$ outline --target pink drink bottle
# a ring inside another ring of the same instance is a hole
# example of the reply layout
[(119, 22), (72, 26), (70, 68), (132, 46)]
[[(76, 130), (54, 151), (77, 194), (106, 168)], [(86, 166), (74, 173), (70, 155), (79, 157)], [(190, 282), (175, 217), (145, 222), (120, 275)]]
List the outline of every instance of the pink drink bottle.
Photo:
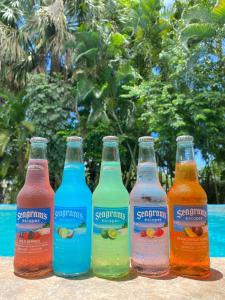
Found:
[(131, 224), (130, 228), (131, 232), (131, 259), (132, 267), (138, 274), (149, 277), (160, 277), (168, 274), (169, 270), (168, 228), (167, 203), (167, 196), (159, 181), (157, 168), (154, 149), (154, 140), (150, 137), (141, 137), (139, 140), (139, 156), (137, 172), (137, 181), (130, 194), (130, 216)]
[(54, 196), (54, 192), (50, 184), (49, 179), (48, 162), (46, 157), (47, 149), (47, 139), (39, 137), (33, 137), (31, 140), (31, 151), (28, 166), (25, 184), (18, 194), (17, 199), (16, 228), (16, 237), (14, 263), (14, 273), (18, 276), (29, 278), (37, 278), (45, 276), (52, 272), (52, 244), (53, 222)]

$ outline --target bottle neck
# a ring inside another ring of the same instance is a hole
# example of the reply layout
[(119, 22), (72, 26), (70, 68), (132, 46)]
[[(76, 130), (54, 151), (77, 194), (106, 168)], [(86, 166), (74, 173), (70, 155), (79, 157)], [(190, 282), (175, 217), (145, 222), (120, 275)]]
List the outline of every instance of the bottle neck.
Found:
[(48, 162), (46, 156), (47, 158), (46, 152), (47, 154), (47, 148), (46, 144), (40, 143), (35, 143), (31, 145), (31, 149), (30, 156), (28, 163), (28, 167), (27, 171), (25, 184), (27, 184), (50, 185), (49, 178)]
[(74, 182), (74, 181), (79, 182), (84, 182), (85, 180), (85, 170), (83, 160), (83, 151), (81, 142), (68, 142), (67, 144), (67, 148), (65, 161), (63, 175), (63, 184), (70, 184)]
[(154, 147), (152, 142), (143, 142), (139, 144), (139, 155), (137, 171), (137, 182), (141, 183), (139, 182), (157, 183), (159, 182), (158, 173), (155, 156)]
[(193, 143), (189, 141), (181, 141), (183, 142), (178, 142), (177, 147), (176, 160), (175, 177), (175, 181), (196, 181), (198, 182), (197, 168), (195, 160), (194, 155)]
[(111, 184), (115, 185), (118, 184), (122, 184), (122, 174), (121, 170), (119, 154), (118, 143), (116, 142), (105, 142), (103, 145), (103, 150), (101, 167), (100, 176), (100, 184)]
[(30, 159), (39, 160), (47, 160), (47, 145), (44, 143), (40, 142), (36, 142), (31, 144)]

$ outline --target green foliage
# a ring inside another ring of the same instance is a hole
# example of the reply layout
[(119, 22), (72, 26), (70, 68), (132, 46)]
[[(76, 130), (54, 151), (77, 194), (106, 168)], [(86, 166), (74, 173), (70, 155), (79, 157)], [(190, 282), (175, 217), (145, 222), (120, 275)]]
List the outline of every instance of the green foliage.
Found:
[[(174, 174), (175, 154), (176, 148), (175, 139), (178, 134), (193, 134), (195, 141), (195, 145), (202, 153), (207, 165), (201, 172), (201, 181), (206, 189), (211, 201), (224, 202), (224, 168), (223, 163), (225, 148), (224, 136), (225, 132), (224, 119), (225, 111), (224, 84), (225, 76), (223, 43), (224, 35), (224, 1), (217, 1), (216, 6), (214, 0), (176, 1), (170, 10), (165, 10), (161, 1), (153, 0), (76, 0), (42, 0), (35, 7), (36, 1), (9, 1), (5, 0), (0, 3), (0, 50), (1, 70), (0, 81), (4, 87), (0, 94), (0, 156), (1, 160), (0, 181), (6, 180), (13, 183), (13, 191), (2, 192), (14, 199), (16, 190), (20, 188), (24, 179), (24, 171), (29, 151), (27, 140), (31, 135), (46, 136), (49, 140), (48, 152), (51, 182), (55, 190), (60, 183), (65, 151), (65, 138), (70, 135), (80, 135), (84, 137), (84, 150), (88, 182), (93, 190), (98, 180), (103, 135), (115, 134), (119, 136), (122, 167), (126, 186), (131, 189), (135, 179), (135, 167), (137, 159), (137, 138), (142, 135), (156, 133), (156, 149), (157, 159), (160, 169), (160, 178), (167, 190), (171, 185)], [(51, 58), (51, 70), (46, 74), (46, 56)], [(24, 87), (24, 95), (10, 94), (6, 87), (14, 92)], [(22, 16), (24, 21), (19, 25)]]
[(211, 24), (210, 23), (206, 23), (198, 24), (194, 23), (189, 25), (185, 28), (182, 30), (181, 35), (182, 41), (185, 45), (191, 39), (197, 39), (198, 41), (210, 38), (214, 36), (216, 32), (216, 31), (215, 27)]
[(223, 0), (219, 0), (213, 9), (213, 15), (215, 20), (220, 23), (224, 24), (225, 22), (225, 1)]
[(50, 176), (53, 187), (57, 187), (60, 182), (61, 171), (63, 166), (65, 151), (65, 139), (58, 134), (59, 131), (74, 129), (75, 123), (75, 117), (70, 113), (74, 111), (75, 101), (71, 84), (62, 80), (61, 76), (53, 76), (49, 77), (44, 74), (39, 74), (30, 76), (26, 91), (26, 98), (30, 103), (27, 115), (28, 119), (31, 119), (35, 127), (34, 135), (39, 136), (43, 136), (49, 139), (48, 150), (48, 157), (50, 161)]
[(7, 179), (8, 183), (7, 188), (5, 191), (5, 201), (15, 202), (15, 198), (18, 191), (18, 187), (20, 188), (24, 181), (26, 162), (27, 164), (29, 146), (28, 146), (27, 139), (34, 133), (34, 125), (29, 121), (25, 117), (28, 104), (24, 99), (23, 95), (15, 96), (5, 90), (0, 93), (1, 110), (0, 111), (0, 181)]
[(215, 37), (221, 34), (224, 36), (223, 30), (222, 28), (225, 23), (225, 0), (220, 0), (222, 1), (217, 1), (216, 5), (212, 8), (201, 4), (201, 3), (189, 8), (184, 11), (184, 19), (187, 24), (183, 30), (182, 29), (181, 36), (182, 40), (186, 43), (191, 39), (195, 38), (197, 42)]

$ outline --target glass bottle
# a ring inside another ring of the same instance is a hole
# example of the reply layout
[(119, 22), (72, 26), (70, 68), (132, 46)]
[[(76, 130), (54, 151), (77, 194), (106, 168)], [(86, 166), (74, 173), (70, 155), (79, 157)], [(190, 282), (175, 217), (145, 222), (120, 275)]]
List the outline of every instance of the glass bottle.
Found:
[(129, 233), (128, 235), (129, 217), (128, 207), (129, 205), (129, 195), (123, 184), (121, 170), (118, 145), (118, 138), (114, 136), (108, 136), (103, 138), (103, 150), (99, 183), (93, 194), (93, 216), (92, 259), (93, 273), (100, 277), (111, 278), (116, 278), (125, 276), (129, 271), (130, 260), (129, 253)]
[(31, 140), (31, 150), (26, 177), (26, 180), (24, 185), (17, 197), (16, 230), (16, 238), (14, 264), (14, 273), (19, 276), (23, 277), (32, 278), (45, 276), (52, 271), (52, 246), (53, 216), (54, 193), (50, 185), (48, 167), (48, 162), (46, 157), (47, 147), (47, 139), (38, 137), (33, 137)]
[(177, 149), (176, 160), (175, 179), (173, 185), (168, 194), (169, 202), (170, 226), (170, 261), (172, 271), (180, 275), (198, 278), (204, 278), (209, 276), (210, 270), (208, 231), (207, 204), (207, 197), (205, 192), (200, 185), (198, 180), (196, 163), (194, 158), (193, 143), (193, 137), (189, 136), (179, 136), (177, 139)]
[(90, 268), (91, 250), (91, 217), (92, 207), (91, 200), (92, 196), (85, 180), (85, 171), (83, 159), (82, 138), (76, 136), (67, 138), (67, 149), (64, 168), (62, 183), (55, 195), (54, 228), (54, 247), (53, 270), (56, 275), (67, 277), (74, 277), (88, 272)]
[(132, 268), (141, 275), (152, 277), (158, 277), (165, 276), (169, 271), (169, 259), (168, 236), (167, 202), (167, 196), (159, 181), (154, 149), (154, 139), (148, 136), (139, 138), (139, 155), (137, 173), (137, 180), (131, 192), (130, 197), (131, 234), (131, 258)]

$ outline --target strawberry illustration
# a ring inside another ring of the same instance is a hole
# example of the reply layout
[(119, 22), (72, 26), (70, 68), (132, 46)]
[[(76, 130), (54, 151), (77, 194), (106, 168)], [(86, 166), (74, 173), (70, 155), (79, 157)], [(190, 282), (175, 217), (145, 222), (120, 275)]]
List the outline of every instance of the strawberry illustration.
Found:
[(39, 232), (34, 232), (34, 239), (39, 239), (41, 235), (40, 234)]
[(28, 240), (29, 236), (29, 233), (27, 232), (23, 232), (23, 239)]
[(146, 237), (147, 235), (145, 230), (141, 231), (141, 237)]
[(155, 231), (154, 236), (157, 237), (161, 237), (162, 236), (164, 232), (161, 228), (157, 228)]

